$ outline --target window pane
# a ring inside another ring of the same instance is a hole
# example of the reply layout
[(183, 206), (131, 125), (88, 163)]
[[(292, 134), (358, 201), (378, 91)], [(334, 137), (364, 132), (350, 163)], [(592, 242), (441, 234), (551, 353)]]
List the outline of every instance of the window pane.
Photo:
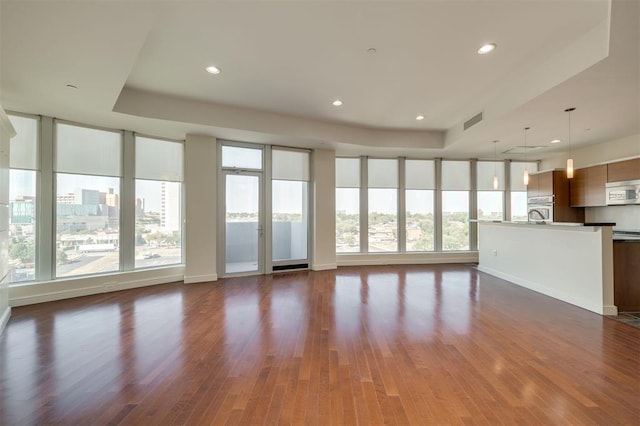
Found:
[(406, 207), (406, 251), (434, 251), (434, 190), (407, 190), (405, 199)]
[(272, 179), (279, 180), (286, 180), (309, 181), (309, 152), (274, 149), (272, 152)]
[(272, 256), (274, 261), (295, 260), (307, 260), (307, 242), (308, 182), (302, 181), (287, 181), (273, 180), (272, 185)]
[(65, 174), (57, 174), (56, 185), (57, 189), (56, 216), (56, 276), (61, 277), (119, 271), (119, 200), (120, 178)]
[(368, 159), (368, 188), (398, 188), (398, 160), (394, 159)]
[(260, 149), (229, 146), (222, 146), (222, 167), (249, 169), (255, 169), (259, 170), (262, 169), (262, 150)]
[(470, 165), (469, 161), (442, 161), (442, 190), (470, 190)]
[(37, 159), (38, 147), (38, 119), (32, 118), (8, 115), (9, 119), (17, 133), (15, 137), (11, 139), (10, 146), (10, 168), (30, 169), (34, 170), (38, 169)]
[(393, 252), (398, 250), (397, 231), (397, 189), (392, 189), (388, 188), (380, 189), (368, 189), (368, 238), (369, 236), (368, 249), (369, 252)]
[(405, 174), (406, 176), (405, 181), (406, 189), (435, 189), (435, 162), (432, 160), (405, 160)]
[(443, 251), (460, 250), (469, 250), (469, 191), (443, 191), (442, 194), (442, 227)]
[[(476, 163), (477, 165), (477, 189), (490, 191), (493, 190), (504, 190), (505, 186), (505, 171), (504, 162), (499, 161), (495, 162), (491, 161), (480, 161)], [(498, 187), (494, 189), (494, 176), (497, 176)]]
[(35, 266), (36, 222), (35, 218), (36, 212), (36, 171), (10, 170), (9, 209), (9, 282), (17, 282), (35, 280)]
[(121, 133), (56, 123), (56, 171), (60, 172), (107, 176), (121, 176)]
[(512, 191), (511, 194), (511, 221), (528, 221), (527, 212), (527, 192), (523, 191)]
[(261, 208), (260, 195), (260, 177), (253, 175), (230, 174), (225, 174), (225, 220), (226, 224), (225, 251), (225, 273), (255, 272), (259, 270), (260, 251), (259, 232)]
[(148, 179), (181, 182), (183, 179), (183, 144), (179, 142), (174, 142), (135, 136), (135, 176), (139, 179)]
[(477, 218), (480, 220), (503, 220), (504, 216), (503, 201), (503, 191), (477, 191)]
[(182, 237), (181, 198), (181, 183), (144, 180), (136, 180), (136, 201), (135, 216), (136, 220), (135, 253), (135, 268), (155, 267), (182, 263)]
[(538, 170), (538, 166), (536, 162), (512, 162), (510, 165), (510, 182), (512, 191), (527, 191), (523, 181), (523, 177), (525, 168), (530, 172), (535, 172)]
[(360, 186), (360, 158), (336, 158), (336, 187), (343, 188), (355, 188)]
[(336, 250), (338, 253), (355, 252), (360, 252), (360, 224), (359, 220), (360, 202), (359, 188), (336, 188)]

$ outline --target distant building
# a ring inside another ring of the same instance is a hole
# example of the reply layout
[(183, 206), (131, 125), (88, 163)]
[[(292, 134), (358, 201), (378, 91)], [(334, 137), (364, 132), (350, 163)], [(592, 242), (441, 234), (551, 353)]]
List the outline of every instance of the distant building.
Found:
[(141, 198), (137, 198), (136, 201), (136, 216), (141, 217), (145, 215), (145, 200)]
[(114, 189), (113, 188), (109, 188), (107, 193), (105, 195), (105, 202), (104, 202), (107, 206), (119, 208), (119, 195), (114, 193)]
[(35, 203), (31, 200), (23, 200), (19, 201), (18, 200), (10, 202), (10, 223), (15, 225), (16, 224), (31, 224), (35, 222)]
[(181, 203), (180, 202), (180, 185), (176, 183), (171, 183), (161, 182), (161, 227), (164, 232), (174, 232), (180, 230), (181, 211), (180, 210)]

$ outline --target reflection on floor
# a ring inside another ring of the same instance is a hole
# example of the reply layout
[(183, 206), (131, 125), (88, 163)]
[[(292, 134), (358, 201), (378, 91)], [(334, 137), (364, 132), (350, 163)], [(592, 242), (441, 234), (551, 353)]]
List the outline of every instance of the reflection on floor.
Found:
[(626, 312), (624, 313), (620, 313), (616, 316), (607, 316), (609, 318), (619, 321), (637, 328), (640, 328), (640, 312)]

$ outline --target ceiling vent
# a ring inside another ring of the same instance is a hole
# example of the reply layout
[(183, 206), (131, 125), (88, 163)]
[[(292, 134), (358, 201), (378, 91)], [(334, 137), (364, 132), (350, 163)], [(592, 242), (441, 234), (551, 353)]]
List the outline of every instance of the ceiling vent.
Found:
[(465, 131), (469, 129), (471, 127), (475, 125), (483, 120), (483, 113), (479, 112), (468, 120), (464, 122), (463, 127)]
[(546, 147), (544, 146), (533, 146), (530, 145), (526, 146), (516, 146), (507, 150), (501, 153), (506, 154), (523, 154), (538, 150)]

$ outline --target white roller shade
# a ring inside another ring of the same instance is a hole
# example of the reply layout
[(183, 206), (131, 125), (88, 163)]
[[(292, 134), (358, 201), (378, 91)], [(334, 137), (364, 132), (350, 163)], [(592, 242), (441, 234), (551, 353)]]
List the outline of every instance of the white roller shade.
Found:
[(469, 161), (442, 161), (442, 190), (470, 190), (470, 165)]
[(410, 190), (435, 189), (435, 162), (432, 160), (405, 160), (405, 187)]
[(398, 188), (398, 159), (368, 159), (368, 188)]
[(523, 181), (523, 175), (526, 167), (529, 172), (535, 172), (539, 169), (536, 162), (512, 162), (510, 166), (510, 177), (511, 191), (526, 191), (527, 189)]
[[(488, 161), (477, 161), (477, 190), (505, 190), (505, 183), (504, 162), (496, 161), (498, 162)], [(493, 188), (493, 182), (494, 172), (498, 179), (498, 188)]]
[(122, 138), (122, 133), (94, 129), (59, 123), (56, 123), (56, 161), (55, 170), (58, 172), (107, 176), (121, 176)]
[(309, 152), (276, 149), (272, 149), (272, 179), (277, 180), (309, 181)]
[(336, 187), (343, 188), (360, 188), (360, 158), (336, 158)]
[(10, 167), (14, 168), (34, 170), (38, 170), (38, 123), (37, 119), (26, 117), (9, 115), (8, 117), (16, 132), (16, 136), (10, 140)]
[(183, 144), (181, 143), (135, 136), (135, 175), (137, 179), (169, 181), (181, 182), (183, 179)]

